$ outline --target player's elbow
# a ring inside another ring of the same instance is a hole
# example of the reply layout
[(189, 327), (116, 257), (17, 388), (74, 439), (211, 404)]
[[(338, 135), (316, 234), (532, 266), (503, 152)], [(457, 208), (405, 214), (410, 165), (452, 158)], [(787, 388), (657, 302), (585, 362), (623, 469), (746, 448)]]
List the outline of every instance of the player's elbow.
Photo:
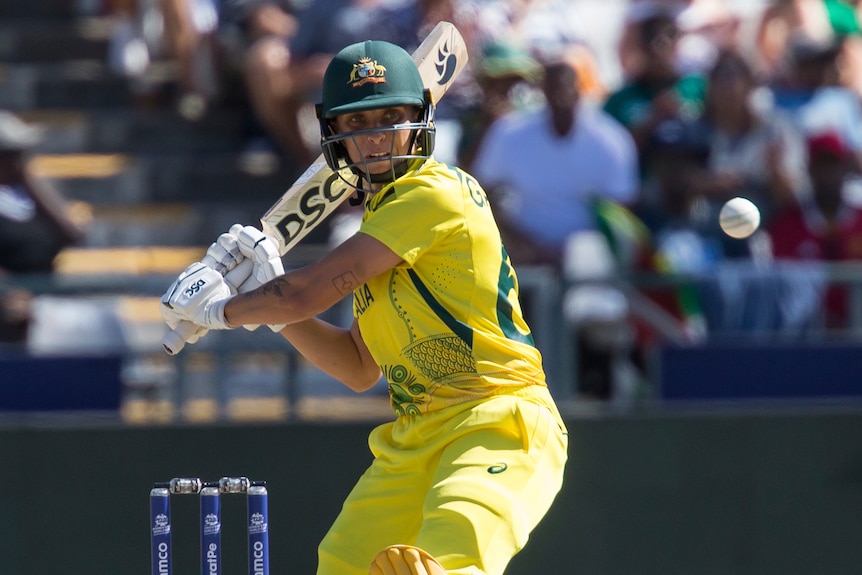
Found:
[(382, 373), (378, 367), (374, 366), (373, 368), (366, 368), (353, 373), (350, 377), (343, 378), (341, 382), (354, 392), (361, 393), (369, 390), (375, 386), (380, 380)]

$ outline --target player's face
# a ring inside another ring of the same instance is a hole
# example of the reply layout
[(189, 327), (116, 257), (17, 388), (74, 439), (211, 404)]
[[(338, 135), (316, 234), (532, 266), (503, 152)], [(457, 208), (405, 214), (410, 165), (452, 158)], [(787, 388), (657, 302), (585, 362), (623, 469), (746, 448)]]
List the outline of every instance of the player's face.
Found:
[(358, 164), (364, 163), (369, 174), (381, 174), (391, 169), (390, 157), (404, 155), (410, 152), (411, 129), (391, 129), (394, 125), (415, 122), (418, 112), (413, 106), (398, 106), (351, 113), (336, 116), (333, 129), (340, 134), (367, 131), (344, 140), (351, 162)]

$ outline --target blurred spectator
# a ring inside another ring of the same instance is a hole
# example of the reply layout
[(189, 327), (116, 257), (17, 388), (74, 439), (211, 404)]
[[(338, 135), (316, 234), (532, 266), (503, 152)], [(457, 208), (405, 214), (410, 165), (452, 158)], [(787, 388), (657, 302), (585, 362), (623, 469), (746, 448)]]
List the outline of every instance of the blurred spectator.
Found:
[(637, 157), (631, 137), (625, 129), (600, 109), (581, 103), (577, 74), (569, 63), (557, 61), (545, 65), (543, 85), (547, 106), (541, 110), (510, 114), (496, 121), (487, 132), (472, 168), (492, 199), (506, 246), (515, 264), (548, 263), (559, 266), (567, 238), (574, 232), (596, 228), (589, 201), (596, 196), (610, 198), (626, 205), (635, 199), (637, 191)]
[[(724, 257), (722, 244), (725, 237), (715, 218), (710, 218), (703, 199), (697, 192), (698, 183), (703, 177), (709, 153), (708, 135), (698, 123), (673, 120), (664, 123), (653, 135), (650, 145), (653, 151), (654, 187), (655, 202), (638, 206), (635, 212), (648, 230), (649, 256), (635, 262), (637, 266), (629, 266), (630, 271), (651, 274), (667, 274), (681, 278), (691, 278), (691, 283), (683, 281), (665, 286), (641, 287), (640, 291), (674, 318), (681, 333), (695, 341), (706, 335), (706, 326), (697, 285), (699, 279), (714, 273), (718, 264)], [(658, 338), (654, 328), (647, 322), (640, 322), (638, 331), (641, 347), (646, 348)]]
[(677, 71), (681, 73), (701, 73), (707, 70), (720, 50), (740, 46), (746, 23), (764, 0), (746, 0), (733, 2), (726, 0), (633, 0), (628, 4), (617, 49), (619, 59), (626, 78), (636, 77), (641, 71), (648, 56), (644, 51), (639, 36), (643, 22), (663, 12), (673, 16), (680, 32), (675, 57)]
[(104, 5), (96, 3), (109, 14), (111, 22), (111, 34), (109, 46), (108, 63), (112, 72), (122, 77), (137, 78), (145, 73), (161, 42), (164, 32), (163, 19), (158, 0), (105, 0)]
[(584, 24), (578, 3), (567, 0), (494, 0), (478, 3), (476, 31), (480, 43), (484, 44), (503, 41), (525, 47), (534, 57), (545, 59), (558, 55), (563, 48), (583, 41)]
[[(265, 37), (250, 50), (247, 72), (251, 104), (262, 124), (282, 150), (298, 166), (307, 166), (319, 152), (319, 129), (312, 107), (318, 100), (324, 70), (331, 56), (345, 45), (368, 38), (385, 40), (399, 44), (411, 53), (427, 32), (441, 19), (458, 23), (456, 4), (449, 1), (413, 0), (391, 3), (380, 0), (316, 0), (297, 12), (297, 33), (289, 38)], [(468, 32), (465, 26), (461, 34)]]
[(706, 169), (709, 156), (709, 146), (708, 135), (702, 125), (692, 122), (670, 121), (665, 123), (656, 132), (651, 143), (654, 153), (654, 193), (656, 200), (653, 204), (641, 206), (635, 212), (645, 224), (651, 235), (653, 247), (659, 259), (650, 263), (655, 265), (653, 271), (693, 275), (711, 273), (719, 260), (723, 258), (723, 234), (715, 217), (711, 217), (703, 199), (698, 192)]
[[(302, 0), (222, 0), (220, 6), (220, 44), (223, 48), (227, 66), (237, 71), (243, 86), (243, 97), (248, 104), (246, 121), (244, 149), (239, 159), (240, 168), (251, 175), (266, 175), (276, 170), (284, 159), (273, 131), (267, 127), (270, 111), (265, 106), (286, 90), (286, 85), (290, 80), (285, 72), (289, 53), (288, 46), (299, 30), (299, 14), (308, 4)], [(303, 169), (304, 165), (296, 164), (295, 169)]]
[[(246, 59), (253, 61), (258, 57), (246, 58), (249, 48), (257, 41), (266, 37), (278, 38), (281, 43), (287, 42), (297, 31), (296, 13), (308, 3), (303, 0), (105, 0), (113, 22), (113, 29), (109, 61), (113, 71), (132, 80), (134, 90), (144, 95), (152, 91), (144, 76), (152, 61), (162, 58), (173, 59), (178, 69), (176, 106), (179, 113), (188, 120), (199, 120), (214, 102), (233, 96), (232, 77), (246, 68)], [(263, 80), (253, 74), (253, 83)]]
[[(42, 135), (38, 129), (27, 124), (10, 112), (0, 111), (0, 279), (7, 275), (19, 277), (31, 274), (38, 279), (38, 274), (49, 274), (53, 271), (54, 259), (61, 249), (83, 239), (83, 230), (70, 216), (66, 205), (57, 192), (44, 181), (34, 177), (29, 169), (28, 152), (41, 141)], [(31, 319), (32, 293), (24, 286), (0, 290), (0, 342), (26, 343)]]
[(633, 76), (621, 87), (610, 94), (604, 105), (605, 110), (631, 131), (639, 152), (641, 175), (645, 180), (650, 172), (650, 153), (649, 146), (655, 131), (661, 123), (673, 119), (691, 121), (699, 117), (702, 112), (705, 93), (704, 79), (698, 75), (680, 74), (677, 70), (677, 47), (680, 31), (676, 23), (676, 10), (665, 7), (652, 11), (638, 23), (637, 39), (642, 61), (636, 66)]
[[(839, 135), (832, 131), (808, 137), (809, 170), (813, 191), (813, 196), (775, 219), (767, 229), (771, 237), (774, 257), (813, 261), (837, 262), (862, 260), (862, 210), (848, 202), (845, 193), (852, 176), (858, 177), (853, 153)], [(846, 288), (834, 287), (826, 293), (825, 317), (827, 327), (847, 327), (848, 313)]]
[(542, 105), (544, 101), (539, 84), (542, 76), (542, 67), (528, 52), (508, 43), (500, 42), (491, 42), (484, 47), (481, 57), (474, 65), (476, 79), (481, 91), (481, 95), (472, 108), (465, 112), (461, 120), (462, 132), (458, 153), (459, 163), (469, 171), (476, 154), (489, 127), (498, 119), (514, 111), (530, 109)]
[(215, 0), (160, 0), (164, 23), (165, 38), (169, 55), (176, 60), (179, 70), (179, 93), (177, 101), (177, 109), (183, 117), (189, 120), (196, 120), (202, 117), (210, 104), (217, 96), (220, 89), (220, 61), (216, 34), (219, 23), (218, 9)]
[(819, 41), (803, 36), (795, 37), (790, 46), (789, 61), (791, 65), (783, 79), (772, 84), (776, 106), (788, 111), (804, 134), (808, 136), (830, 131), (836, 132), (853, 152), (858, 166), (862, 166), (862, 102), (854, 91), (840, 84), (841, 72), (844, 62), (841, 55), (842, 43), (835, 40)]
[(764, 13), (758, 30), (757, 45), (757, 68), (770, 82), (780, 82), (793, 75), (793, 69), (795, 65), (794, 44), (798, 39), (806, 39), (813, 45), (824, 45), (834, 44), (843, 63), (836, 77), (836, 84), (850, 89), (862, 98), (862, 27), (860, 23), (860, 3), (856, 0), (774, 0)]
[[(794, 206), (809, 192), (804, 141), (799, 131), (786, 114), (758, 102), (758, 83), (748, 62), (736, 51), (723, 51), (709, 72), (706, 107), (702, 122), (708, 134), (710, 149), (707, 168), (695, 188), (707, 200), (710, 207), (709, 218), (716, 221), (719, 208), (731, 197), (742, 196), (751, 200), (760, 208), (762, 224), (766, 226), (771, 218), (785, 208)], [(746, 243), (728, 238), (725, 242), (726, 255), (748, 255)]]
[(842, 55), (845, 61), (842, 71), (840, 84), (852, 90), (862, 99), (862, 21), (862, 3), (857, 0), (824, 0), (831, 26), (836, 36), (842, 40)]
[(766, 81), (772, 83), (786, 75), (792, 40), (797, 37), (809, 38), (817, 42), (827, 42), (834, 38), (824, 0), (771, 0), (769, 4), (762, 12), (755, 35), (755, 51), (757, 55), (755, 62), (755, 69)]
[(606, 81), (598, 66), (599, 50), (605, 47), (595, 45), (605, 38), (601, 35), (603, 23), (593, 18), (603, 16), (608, 12), (595, 9), (594, 3), (565, 0), (493, 0), (476, 3), (474, 11), (476, 43), (481, 46), (503, 43), (518, 46), (539, 61), (548, 61), (565, 57), (575, 68), (580, 79), (582, 97), (604, 100)]

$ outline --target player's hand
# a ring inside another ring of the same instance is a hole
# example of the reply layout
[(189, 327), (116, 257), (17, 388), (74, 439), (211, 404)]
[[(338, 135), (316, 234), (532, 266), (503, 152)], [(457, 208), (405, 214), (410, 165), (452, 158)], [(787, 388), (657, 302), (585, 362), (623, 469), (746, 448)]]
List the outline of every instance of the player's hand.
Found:
[[(162, 298), (160, 307), (163, 318), (172, 329), (182, 321), (190, 321), (201, 327), (209, 329), (232, 329), (224, 317), (224, 305), (233, 297), (234, 293), (219, 272), (197, 261), (184, 270)], [(195, 332), (198, 338), (202, 335)]]
[[(251, 272), (248, 278), (237, 288), (240, 293), (250, 291), (284, 274), (283, 263), (279, 254), (277, 242), (253, 226), (244, 226), (236, 234), (240, 254), (246, 259), (242, 263), (252, 262)], [(269, 326), (272, 331), (279, 332), (284, 328), (284, 324)], [(232, 233), (236, 225), (231, 228)]]

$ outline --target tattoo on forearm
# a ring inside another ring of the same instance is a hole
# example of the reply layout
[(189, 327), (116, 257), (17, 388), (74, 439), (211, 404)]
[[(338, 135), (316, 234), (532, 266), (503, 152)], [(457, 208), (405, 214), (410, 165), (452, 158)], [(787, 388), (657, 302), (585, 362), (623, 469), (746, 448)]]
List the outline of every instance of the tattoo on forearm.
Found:
[(253, 295), (266, 296), (270, 294), (274, 294), (278, 297), (284, 297), (282, 287), (284, 285), (288, 285), (288, 281), (283, 277), (279, 277), (263, 285), (258, 289), (249, 293)]
[(347, 295), (357, 288), (359, 284), (355, 276), (352, 272), (346, 272), (332, 279), (332, 283), (341, 295)]

